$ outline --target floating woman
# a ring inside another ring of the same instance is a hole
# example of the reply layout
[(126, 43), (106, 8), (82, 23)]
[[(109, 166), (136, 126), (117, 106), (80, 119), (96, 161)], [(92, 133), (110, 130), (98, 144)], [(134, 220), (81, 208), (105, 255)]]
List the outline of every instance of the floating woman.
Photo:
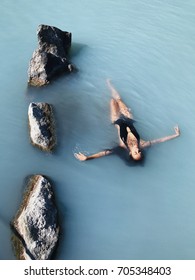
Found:
[[(119, 141), (119, 147), (123, 148), (127, 151), (129, 155), (133, 160), (138, 161), (142, 159), (142, 150), (154, 144), (161, 143), (175, 138), (180, 135), (180, 131), (178, 126), (174, 126), (175, 134), (167, 136), (157, 139), (149, 141), (145, 141), (141, 139), (137, 131), (134, 126), (134, 122), (133, 117), (131, 110), (127, 108), (127, 107), (121, 99), (119, 94), (113, 86), (109, 80), (107, 80), (108, 86), (112, 94), (112, 98), (110, 102), (111, 117), (111, 121), (116, 127), (118, 131)], [(74, 154), (78, 160), (83, 161), (101, 157), (115, 153), (116, 148), (112, 149), (106, 149), (97, 153), (90, 155), (86, 155), (80, 152)]]

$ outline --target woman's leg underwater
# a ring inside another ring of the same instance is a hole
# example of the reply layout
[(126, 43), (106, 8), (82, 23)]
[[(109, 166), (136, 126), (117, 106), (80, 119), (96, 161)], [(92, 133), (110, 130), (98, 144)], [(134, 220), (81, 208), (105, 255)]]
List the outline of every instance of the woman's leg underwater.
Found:
[(119, 117), (121, 114), (128, 118), (133, 119), (133, 116), (131, 111), (125, 104), (121, 99), (120, 95), (119, 94), (116, 90), (111, 83), (109, 79), (107, 79), (107, 83), (110, 90), (114, 99), (118, 106), (119, 113)]
[(110, 114), (111, 122), (113, 123), (118, 120), (120, 116), (120, 112), (118, 104), (116, 100), (112, 98), (110, 102)]
[(125, 104), (121, 99), (118, 99), (117, 101), (120, 111), (120, 113), (126, 117), (126, 118), (133, 119), (133, 115), (131, 111)]
[[(121, 114), (119, 108), (118, 104), (116, 100), (112, 98), (110, 102), (110, 114), (111, 122), (113, 123), (119, 119)], [(119, 125), (115, 125), (115, 126), (117, 129), (119, 142), (119, 146), (124, 147), (122, 148), (126, 148), (123, 142), (120, 137), (120, 129)]]

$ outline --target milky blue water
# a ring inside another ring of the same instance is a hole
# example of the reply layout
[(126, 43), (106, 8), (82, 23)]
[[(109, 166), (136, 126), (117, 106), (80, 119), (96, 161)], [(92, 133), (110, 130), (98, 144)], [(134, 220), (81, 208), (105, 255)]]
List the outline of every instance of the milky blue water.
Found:
[[(195, 259), (195, 174), (194, 170), (195, 138), (195, 20), (195, 2), (191, 0), (184, 1), (180, 0), (122, 0), (118, 1), (110, 0), (99, 1), (81, 0), (64, 1), (62, 0), (50, 1), (0, 0), (0, 46), (1, 60), (0, 91), (0, 181), (0, 259), (15, 259), (10, 241), (11, 233), (9, 224), (21, 202), (25, 177), (31, 174), (43, 174), (52, 179), (60, 216), (61, 234), (58, 250), (55, 259)], [(174, 133), (173, 127), (178, 124), (181, 130), (180, 138), (154, 146), (145, 152), (145, 161), (141, 164), (129, 164), (116, 155), (85, 162), (78, 162), (73, 155), (75, 151), (94, 153), (105, 148), (114, 147), (117, 142), (117, 134), (109, 119), (109, 107), (110, 93), (106, 85), (106, 78), (111, 78), (114, 85), (127, 105), (132, 108), (136, 122), (136, 127), (143, 139), (150, 140)], [(60, 78), (47, 87), (40, 89), (27, 87), (27, 75), (28, 63), (37, 44), (36, 29), (41, 23), (55, 26), (72, 33), (73, 41), (70, 60), (80, 69), (78, 73)], [(29, 141), (27, 114), (29, 102), (49, 102), (53, 105), (56, 123), (58, 145), (52, 154), (45, 153), (32, 146)]]

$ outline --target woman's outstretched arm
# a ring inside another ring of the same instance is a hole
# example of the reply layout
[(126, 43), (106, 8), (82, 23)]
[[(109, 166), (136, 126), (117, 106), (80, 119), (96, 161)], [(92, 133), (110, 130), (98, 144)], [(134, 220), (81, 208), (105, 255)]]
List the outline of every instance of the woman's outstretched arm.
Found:
[(175, 134), (168, 136), (163, 137), (158, 139), (150, 140), (152, 141), (147, 141), (141, 140), (140, 143), (141, 148), (146, 148), (154, 144), (162, 143), (168, 141), (177, 137), (180, 135), (180, 130), (178, 126), (175, 126), (174, 129), (175, 130)]
[(115, 151), (112, 149), (107, 149), (103, 151), (101, 151), (99, 152), (88, 156), (84, 154), (79, 152), (80, 153), (74, 153), (74, 155), (78, 160), (83, 161), (93, 159), (98, 158), (112, 154)]

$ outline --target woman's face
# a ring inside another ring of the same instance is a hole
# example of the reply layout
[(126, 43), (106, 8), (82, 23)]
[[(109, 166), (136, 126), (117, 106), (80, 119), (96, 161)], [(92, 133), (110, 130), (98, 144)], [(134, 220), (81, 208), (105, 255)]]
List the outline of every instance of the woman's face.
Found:
[(135, 160), (137, 160), (135, 161), (141, 160), (142, 156), (141, 151), (140, 152), (139, 148), (135, 147), (133, 147), (130, 153), (131, 157)]

